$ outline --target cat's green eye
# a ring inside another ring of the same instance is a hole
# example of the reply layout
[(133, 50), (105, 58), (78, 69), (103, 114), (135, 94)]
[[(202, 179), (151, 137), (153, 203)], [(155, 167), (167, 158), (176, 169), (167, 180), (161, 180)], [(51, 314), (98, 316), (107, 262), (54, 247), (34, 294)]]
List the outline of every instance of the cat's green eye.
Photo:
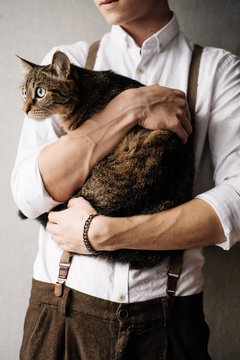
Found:
[(45, 96), (46, 92), (46, 90), (44, 88), (40, 87), (39, 86), (36, 90), (36, 96), (40, 98), (43, 98)]
[(26, 90), (24, 89), (22, 89), (22, 96), (25, 101), (27, 97), (27, 95)]

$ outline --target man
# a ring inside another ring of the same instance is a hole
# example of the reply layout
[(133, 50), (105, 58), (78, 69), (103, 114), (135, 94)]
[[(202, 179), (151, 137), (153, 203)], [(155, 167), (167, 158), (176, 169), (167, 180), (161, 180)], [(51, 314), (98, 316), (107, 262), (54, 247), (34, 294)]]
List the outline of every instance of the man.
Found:
[[(239, 240), (240, 224), (238, 218), (240, 203), (239, 133), (240, 129), (238, 96), (240, 92), (239, 59), (223, 50), (206, 48), (203, 53), (200, 68), (196, 107), (195, 162), (196, 173), (195, 192), (198, 196), (188, 203), (158, 214), (133, 216), (129, 218), (111, 218), (100, 216), (93, 219), (88, 230), (88, 239), (93, 249), (110, 251), (121, 248), (163, 250), (186, 249), (177, 288), (174, 308), (166, 306), (166, 286), (169, 264), (167, 259), (159, 266), (145, 270), (133, 270), (126, 264), (111, 264), (94, 256), (74, 255), (63, 296), (59, 298), (54, 297), (52, 284), (56, 281), (61, 249), (90, 255), (82, 240), (83, 227), (88, 217), (95, 210), (82, 198), (69, 201), (68, 209), (58, 213), (50, 212), (47, 233), (41, 227), (39, 238), (39, 251), (34, 268), (34, 279), (31, 299), (25, 324), (25, 331), (21, 354), (22, 359), (109, 359), (210, 359), (207, 351), (208, 331), (202, 311), (202, 273), (203, 259), (201, 247), (217, 243), (226, 250)], [(161, 87), (155, 85), (123, 92), (102, 111), (73, 132), (59, 138), (63, 134), (54, 119), (48, 119), (43, 125), (25, 121), (20, 142), (18, 155), (12, 179), (14, 197), (21, 210), (29, 217), (35, 217), (53, 208), (57, 203), (67, 201), (78, 187), (82, 185), (94, 165), (112, 150), (132, 126), (138, 124), (149, 129), (166, 128), (174, 130), (184, 143), (191, 131), (188, 107), (183, 93), (187, 91), (188, 70), (193, 46), (180, 32), (176, 18), (169, 9), (167, 0), (121, 0), (113, 1), (93, 0), (108, 22), (114, 25), (111, 32), (102, 38), (95, 66), (96, 70), (110, 69), (133, 78), (147, 85), (158, 83)], [(84, 65), (89, 46), (83, 42), (59, 49), (66, 52), (72, 62)], [(50, 63), (54, 48), (43, 62)]]

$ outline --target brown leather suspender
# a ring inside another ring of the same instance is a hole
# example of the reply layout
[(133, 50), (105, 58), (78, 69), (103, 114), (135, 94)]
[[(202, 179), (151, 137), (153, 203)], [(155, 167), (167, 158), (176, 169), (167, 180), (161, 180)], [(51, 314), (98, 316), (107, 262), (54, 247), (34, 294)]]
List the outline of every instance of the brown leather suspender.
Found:
[(63, 288), (67, 279), (68, 273), (70, 268), (73, 255), (73, 253), (67, 251), (63, 251), (59, 264), (59, 271), (57, 280), (54, 287), (54, 294), (59, 297), (63, 295)]
[[(74, 254), (70, 252), (66, 251), (63, 251), (59, 264), (59, 269), (58, 276), (54, 289), (54, 294), (59, 297), (62, 296), (63, 292), (63, 288), (67, 279), (68, 274), (71, 264), (72, 258)], [(90, 69), (88, 70), (93, 70), (98, 50), (100, 44), (100, 40), (95, 42), (90, 46), (87, 59), (86, 61), (85, 68)]]
[[(198, 45), (194, 45), (194, 48), (190, 65), (189, 71), (188, 88), (187, 97), (190, 111), (193, 123), (194, 119), (195, 109), (197, 92), (198, 78), (200, 64), (203, 48)], [(184, 250), (177, 251), (173, 251), (173, 252), (170, 258), (169, 265), (167, 287), (167, 296), (171, 303), (173, 302), (177, 286), (177, 283), (180, 276), (182, 262)], [(59, 272), (57, 281), (55, 285), (54, 292), (55, 296), (61, 296), (63, 293), (63, 287), (67, 279), (68, 274), (73, 254), (67, 251), (63, 251), (60, 261), (59, 266)], [(95, 41), (90, 47), (85, 67), (90, 70), (93, 70), (99, 46), (100, 41)]]
[(100, 43), (100, 40), (95, 42), (90, 46), (88, 54), (88, 56), (86, 61), (85, 68), (89, 70), (93, 70), (95, 63)]
[(197, 95), (198, 78), (199, 74), (200, 63), (203, 50), (203, 47), (199, 46), (200, 45), (195, 44), (190, 65), (189, 72), (188, 84), (187, 97), (189, 107), (191, 114), (193, 120), (195, 115), (195, 110)]
[[(188, 87), (187, 94), (187, 98), (191, 116), (193, 126), (194, 124), (195, 110), (197, 94), (198, 79), (200, 63), (203, 49), (201, 46), (195, 44), (193, 50), (192, 57), (189, 69)], [(170, 258), (169, 265), (167, 285), (167, 296), (170, 302), (173, 303), (178, 281), (179, 280), (183, 258), (184, 250), (180, 250), (178, 251), (173, 251), (173, 252)]]

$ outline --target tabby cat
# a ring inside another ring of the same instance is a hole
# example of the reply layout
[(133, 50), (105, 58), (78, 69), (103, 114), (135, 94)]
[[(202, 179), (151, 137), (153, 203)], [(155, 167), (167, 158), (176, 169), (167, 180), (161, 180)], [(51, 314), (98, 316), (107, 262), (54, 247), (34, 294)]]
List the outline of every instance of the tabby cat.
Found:
[[(191, 199), (194, 173), (193, 158), (192, 137), (185, 146), (173, 132), (166, 130), (158, 130), (152, 131), (136, 126), (130, 131), (116, 148), (111, 153), (95, 166), (82, 187), (74, 196), (84, 196), (100, 214), (116, 217), (155, 213), (178, 205)], [(21, 59), (27, 70), (22, 88), (22, 93), (24, 101), (24, 111), (33, 119), (40, 121), (58, 113), (61, 126), (67, 131), (74, 130), (94, 114), (104, 108), (109, 101), (125, 89), (144, 86), (138, 82), (110, 71), (93, 71), (78, 67), (72, 64), (64, 53), (57, 51), (53, 56), (51, 65), (40, 66)], [(158, 264), (171, 252), (165, 251), (123, 250), (111, 252), (100, 252), (98, 256), (102, 256), (112, 261), (129, 262), (132, 268), (147, 268)], [(47, 213), (39, 218), (46, 223)]]

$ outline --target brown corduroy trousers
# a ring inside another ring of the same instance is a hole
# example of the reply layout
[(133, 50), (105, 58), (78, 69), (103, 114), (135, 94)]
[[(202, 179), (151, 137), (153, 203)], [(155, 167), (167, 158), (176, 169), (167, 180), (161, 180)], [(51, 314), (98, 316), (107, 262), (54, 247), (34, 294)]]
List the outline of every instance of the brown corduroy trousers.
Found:
[(149, 301), (130, 304), (120, 304), (93, 297), (65, 287), (63, 297), (56, 297), (53, 292), (54, 285), (33, 280), (32, 290), (29, 307), (26, 315), (23, 340), (20, 355), (20, 360), (161, 360), (210, 360), (207, 350), (209, 331), (204, 319), (202, 308), (202, 294), (184, 297), (177, 297), (173, 307), (169, 307), (166, 298), (155, 299)]

